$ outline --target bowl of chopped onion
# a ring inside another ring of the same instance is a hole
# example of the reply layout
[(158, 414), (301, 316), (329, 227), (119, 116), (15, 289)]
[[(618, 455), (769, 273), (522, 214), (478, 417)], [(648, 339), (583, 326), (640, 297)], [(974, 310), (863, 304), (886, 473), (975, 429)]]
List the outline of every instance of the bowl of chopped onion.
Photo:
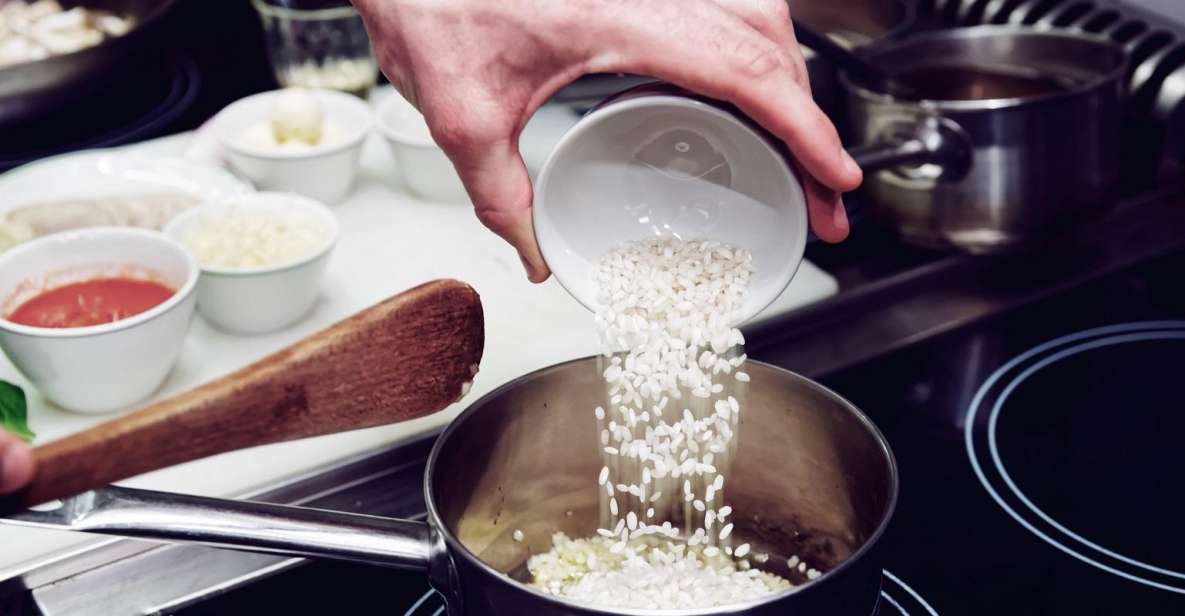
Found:
[(319, 295), (319, 286), (339, 231), (336, 217), (328, 207), (314, 200), (296, 194), (261, 192), (227, 200), (204, 202), (177, 217), (163, 230), (179, 241), (194, 254), (201, 268), (197, 291), (199, 315), (216, 327), (236, 334), (262, 334), (285, 328), (305, 317), (313, 307)]

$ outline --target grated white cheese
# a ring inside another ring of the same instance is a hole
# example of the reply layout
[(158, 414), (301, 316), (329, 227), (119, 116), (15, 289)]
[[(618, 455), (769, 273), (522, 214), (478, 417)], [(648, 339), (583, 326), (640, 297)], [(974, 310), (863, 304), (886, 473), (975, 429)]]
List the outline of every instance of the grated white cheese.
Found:
[(313, 216), (300, 212), (281, 212), (264, 208), (232, 207), (206, 216), (191, 227), (184, 237), (184, 242), (203, 266), (234, 268), (274, 267), (298, 262), (322, 250), (331, 239), (330, 230)]

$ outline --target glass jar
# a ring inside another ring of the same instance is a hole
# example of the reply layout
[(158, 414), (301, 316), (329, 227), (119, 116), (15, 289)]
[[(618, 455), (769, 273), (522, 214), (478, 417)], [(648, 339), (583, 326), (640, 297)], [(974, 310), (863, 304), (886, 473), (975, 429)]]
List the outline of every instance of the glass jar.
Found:
[(281, 6), (273, 0), (251, 0), (262, 21), (269, 59), (278, 82), (285, 87), (302, 87), (335, 89), (366, 98), (377, 81), (378, 68), (362, 19), (353, 6), (345, 5), (323, 8), (298, 8), (290, 1)]

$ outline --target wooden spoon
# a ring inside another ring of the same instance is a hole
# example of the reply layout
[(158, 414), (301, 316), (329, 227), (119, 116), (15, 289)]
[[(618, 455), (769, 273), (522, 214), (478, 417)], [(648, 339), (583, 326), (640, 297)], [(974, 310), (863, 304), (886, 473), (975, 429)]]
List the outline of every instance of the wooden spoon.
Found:
[(439, 411), (460, 398), (475, 375), (484, 345), (483, 311), (477, 293), (466, 284), (452, 280), (432, 281), (386, 300), (232, 374), (93, 428), (35, 449), (37, 468), (33, 481), (18, 497), (19, 504), (29, 506), (72, 495), (147, 472), (233, 450), (409, 420)]

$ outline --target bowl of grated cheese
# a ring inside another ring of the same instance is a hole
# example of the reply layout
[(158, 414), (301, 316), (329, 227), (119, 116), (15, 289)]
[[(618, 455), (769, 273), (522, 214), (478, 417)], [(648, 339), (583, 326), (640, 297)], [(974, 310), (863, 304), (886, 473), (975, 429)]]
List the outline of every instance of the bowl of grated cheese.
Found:
[(220, 329), (239, 334), (262, 334), (290, 326), (308, 314), (319, 295), (319, 285), (338, 235), (338, 225), (335, 215), (322, 203), (294, 194), (261, 192), (223, 201), (209, 201), (192, 208), (169, 223), (163, 230), (178, 240), (193, 253), (201, 268), (197, 291), (198, 310), (204, 319)]

